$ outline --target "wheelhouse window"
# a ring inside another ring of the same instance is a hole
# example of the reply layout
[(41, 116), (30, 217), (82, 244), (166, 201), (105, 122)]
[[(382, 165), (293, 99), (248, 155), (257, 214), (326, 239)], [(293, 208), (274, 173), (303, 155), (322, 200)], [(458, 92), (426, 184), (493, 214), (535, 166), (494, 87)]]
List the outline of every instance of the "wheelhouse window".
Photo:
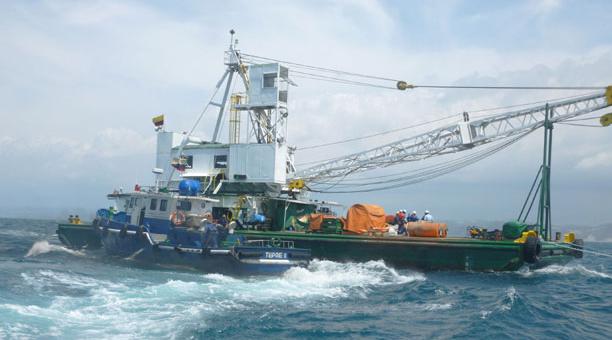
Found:
[(188, 169), (192, 169), (193, 167), (193, 155), (187, 155), (185, 156), (186, 164), (185, 168)]
[(162, 211), (166, 211), (167, 209), (167, 202), (169, 202), (165, 199), (162, 199), (160, 202), (159, 210)]
[(263, 87), (266, 88), (272, 88), (276, 87), (276, 81), (277, 77), (276, 73), (271, 73), (267, 74), (264, 74), (263, 77)]
[(129, 208), (133, 208), (135, 203), (135, 199), (134, 197), (130, 198), (129, 207)]
[(218, 169), (223, 168), (227, 168), (227, 155), (215, 155), (214, 158), (214, 168)]
[(179, 201), (177, 207), (179, 210), (186, 211), (191, 211), (192, 205), (191, 201), (183, 200), (184, 201)]
[(150, 201), (150, 210), (156, 210), (157, 208), (157, 199), (153, 198)]

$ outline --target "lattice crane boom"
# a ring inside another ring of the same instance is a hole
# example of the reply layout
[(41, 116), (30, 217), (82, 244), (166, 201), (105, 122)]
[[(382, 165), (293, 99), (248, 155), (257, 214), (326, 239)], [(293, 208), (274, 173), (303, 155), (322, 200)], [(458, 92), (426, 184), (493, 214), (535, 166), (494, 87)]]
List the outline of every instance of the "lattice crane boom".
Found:
[[(543, 126), (545, 121), (546, 104), (535, 107), (498, 114), (489, 117), (456, 123), (424, 133), (364, 151), (325, 161), (297, 172), (294, 177), (306, 180), (322, 180), (334, 178), (341, 178), (347, 175), (406, 162), (418, 160), (437, 155), (452, 153), (466, 150), (504, 138), (520, 134)], [(612, 105), (612, 86), (608, 86), (606, 90), (599, 93), (551, 103), (547, 104), (550, 111), (550, 119), (552, 123), (559, 122), (596, 111)]]

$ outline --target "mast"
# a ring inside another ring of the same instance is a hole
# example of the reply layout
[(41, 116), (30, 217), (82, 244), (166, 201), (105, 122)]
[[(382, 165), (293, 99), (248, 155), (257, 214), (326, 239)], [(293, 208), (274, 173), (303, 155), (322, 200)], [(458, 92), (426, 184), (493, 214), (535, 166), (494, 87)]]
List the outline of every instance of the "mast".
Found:
[(552, 146), (552, 141), (553, 123), (550, 119), (550, 108), (548, 104), (546, 104), (544, 127), (543, 161), (541, 169), (542, 173), (540, 189), (540, 199), (538, 215), (538, 221), (540, 229), (539, 233), (545, 241), (550, 241), (551, 235), (551, 210), (550, 187), (551, 162)]

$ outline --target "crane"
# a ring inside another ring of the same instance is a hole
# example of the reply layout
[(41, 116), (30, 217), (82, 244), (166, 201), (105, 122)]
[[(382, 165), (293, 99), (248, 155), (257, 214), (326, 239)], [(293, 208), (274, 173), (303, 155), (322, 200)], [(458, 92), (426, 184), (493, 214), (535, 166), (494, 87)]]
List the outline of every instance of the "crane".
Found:
[(612, 105), (612, 86), (608, 86), (605, 90), (592, 94), (554, 102), (530, 108), (508, 112), (470, 121), (468, 116), (464, 114), (464, 121), (439, 128), (364, 151), (323, 161), (310, 167), (297, 171), (292, 179), (306, 182), (313, 181), (323, 181), (344, 177), (369, 170), (427, 158), (434, 156), (459, 152), (468, 150), (503, 139), (524, 134), (544, 126), (547, 119), (551, 123), (561, 122), (576, 117), (594, 112)]

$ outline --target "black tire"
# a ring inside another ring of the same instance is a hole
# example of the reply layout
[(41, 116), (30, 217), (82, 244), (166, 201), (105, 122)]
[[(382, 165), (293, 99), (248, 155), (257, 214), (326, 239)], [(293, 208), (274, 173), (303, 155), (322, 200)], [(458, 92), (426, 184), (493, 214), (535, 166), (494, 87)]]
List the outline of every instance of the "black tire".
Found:
[(541, 242), (537, 237), (529, 236), (523, 246), (523, 253), (524, 261), (531, 264), (538, 262), (541, 251)]
[(577, 258), (583, 258), (583, 252), (582, 250), (584, 245), (584, 241), (581, 239), (576, 239), (572, 242), (574, 247), (575, 248), (577, 249), (573, 251), (573, 255)]

